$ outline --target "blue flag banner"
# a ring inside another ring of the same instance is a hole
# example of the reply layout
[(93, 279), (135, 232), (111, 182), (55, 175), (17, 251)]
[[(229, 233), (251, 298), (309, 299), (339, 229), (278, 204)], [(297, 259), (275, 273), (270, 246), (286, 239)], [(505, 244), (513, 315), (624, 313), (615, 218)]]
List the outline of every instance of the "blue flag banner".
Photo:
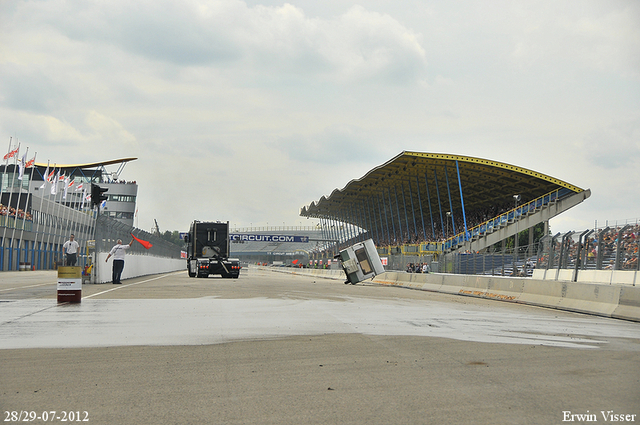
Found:
[(261, 242), (280, 242), (303, 243), (309, 243), (309, 236), (278, 235), (250, 234), (231, 234), (229, 235), (231, 242), (250, 242), (254, 241)]

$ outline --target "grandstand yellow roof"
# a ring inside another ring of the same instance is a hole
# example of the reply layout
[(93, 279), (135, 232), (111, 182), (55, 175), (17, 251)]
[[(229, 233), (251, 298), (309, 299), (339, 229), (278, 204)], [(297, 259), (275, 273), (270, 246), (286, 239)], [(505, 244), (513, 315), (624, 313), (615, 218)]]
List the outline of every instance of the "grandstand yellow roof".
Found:
[(378, 196), (388, 204), (391, 196), (395, 209), (395, 196), (399, 197), (401, 206), (403, 196), (408, 206), (411, 201), (417, 204), (419, 198), (423, 205), (429, 201), (433, 207), (438, 207), (438, 199), (445, 211), (449, 211), (451, 202), (453, 210), (459, 210), (461, 203), (460, 189), (458, 179), (458, 169), (465, 210), (470, 212), (498, 205), (513, 205), (514, 201), (513, 195), (521, 195), (521, 202), (527, 202), (555, 190), (564, 188), (577, 193), (585, 190), (556, 178), (525, 168), (496, 161), (461, 155), (404, 151), (387, 162), (373, 169), (361, 178), (352, 180), (342, 189), (336, 189), (327, 197), (323, 196), (316, 202), (302, 208), (299, 215), (311, 217), (335, 217), (352, 205), (358, 205), (367, 199), (374, 199)]

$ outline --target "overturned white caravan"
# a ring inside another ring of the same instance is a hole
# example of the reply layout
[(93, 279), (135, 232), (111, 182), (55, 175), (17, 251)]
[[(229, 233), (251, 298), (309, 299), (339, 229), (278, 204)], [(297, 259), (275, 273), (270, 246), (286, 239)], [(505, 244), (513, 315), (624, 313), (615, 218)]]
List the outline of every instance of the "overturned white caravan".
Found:
[(359, 282), (373, 277), (384, 272), (384, 268), (376, 250), (373, 240), (369, 239), (356, 244), (341, 251), (335, 258), (339, 259), (342, 267), (347, 277), (345, 284), (350, 283), (354, 285)]

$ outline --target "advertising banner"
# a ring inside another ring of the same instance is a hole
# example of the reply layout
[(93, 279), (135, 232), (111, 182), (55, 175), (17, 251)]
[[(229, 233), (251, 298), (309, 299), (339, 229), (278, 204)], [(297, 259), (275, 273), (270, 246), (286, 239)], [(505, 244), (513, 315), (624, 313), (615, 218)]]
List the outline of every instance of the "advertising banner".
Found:
[(261, 242), (280, 242), (303, 243), (309, 243), (309, 236), (278, 235), (250, 234), (229, 234), (231, 242), (254, 242), (252, 241)]

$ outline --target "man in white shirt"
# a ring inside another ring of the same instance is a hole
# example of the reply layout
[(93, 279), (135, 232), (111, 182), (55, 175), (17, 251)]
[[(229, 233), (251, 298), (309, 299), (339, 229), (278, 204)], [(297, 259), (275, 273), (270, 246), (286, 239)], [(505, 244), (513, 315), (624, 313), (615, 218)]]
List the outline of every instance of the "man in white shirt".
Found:
[(63, 251), (66, 256), (66, 266), (75, 266), (77, 259), (77, 254), (79, 247), (78, 242), (74, 240), (74, 234), (71, 234), (68, 240), (64, 243), (63, 247)]
[(425, 274), (430, 272), (430, 265), (429, 267), (428, 263), (423, 263), (422, 269), (422, 273)]
[(131, 241), (128, 245), (123, 245), (121, 239), (117, 239), (117, 244), (113, 247), (106, 258), (105, 262), (107, 262), (112, 255), (114, 257), (112, 271), (112, 280), (113, 284), (121, 284), (121, 278), (122, 272), (124, 268), (124, 263), (125, 253), (127, 249), (129, 249), (134, 241), (133, 237)]

